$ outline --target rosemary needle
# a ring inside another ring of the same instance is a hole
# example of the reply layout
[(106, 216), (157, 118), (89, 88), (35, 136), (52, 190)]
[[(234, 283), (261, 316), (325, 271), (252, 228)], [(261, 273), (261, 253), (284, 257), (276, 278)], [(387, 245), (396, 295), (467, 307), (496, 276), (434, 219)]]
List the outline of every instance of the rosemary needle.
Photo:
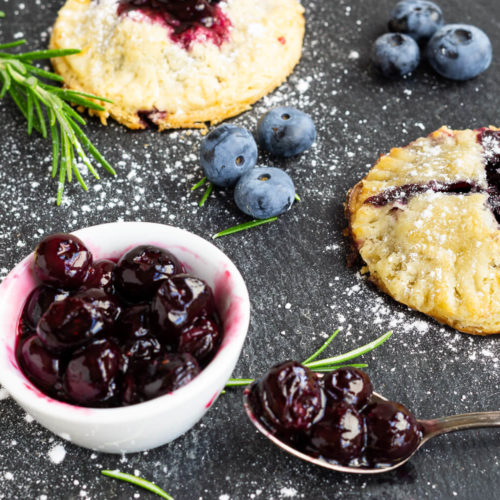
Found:
[(231, 234), (249, 229), (264, 224), (278, 220), (277, 217), (270, 217), (272, 218), (265, 219), (255, 220), (237, 225), (222, 231), (212, 236), (212, 239), (214, 239)]
[[(62, 78), (58, 75), (34, 66), (32, 61), (66, 56), (80, 53), (79, 49), (42, 50), (16, 54), (3, 51), (25, 44), (26, 40), (19, 40), (10, 43), (0, 44), (0, 100), (8, 93), (27, 121), (27, 131), (30, 136), (34, 129), (46, 138), (50, 135), (52, 142), (52, 165), (51, 176), (58, 179), (56, 202), (60, 206), (66, 181), (71, 182), (73, 175), (85, 191), (89, 191), (81, 174), (82, 163), (99, 180), (99, 176), (91, 161), (91, 157), (111, 174), (116, 175), (115, 171), (94, 146), (79, 126), (87, 123), (68, 103), (80, 105), (92, 110), (105, 111), (104, 107), (95, 101), (110, 102), (110, 100), (87, 93), (62, 88), (45, 83), (42, 79), (62, 82)], [(4, 13), (0, 11), (0, 17), (4, 17)]]
[(114, 470), (101, 470), (101, 474), (115, 479), (122, 480), (143, 488), (151, 492), (156, 494), (161, 497), (168, 500), (174, 500), (172, 496), (167, 493), (156, 485), (142, 478), (130, 474), (124, 473)]

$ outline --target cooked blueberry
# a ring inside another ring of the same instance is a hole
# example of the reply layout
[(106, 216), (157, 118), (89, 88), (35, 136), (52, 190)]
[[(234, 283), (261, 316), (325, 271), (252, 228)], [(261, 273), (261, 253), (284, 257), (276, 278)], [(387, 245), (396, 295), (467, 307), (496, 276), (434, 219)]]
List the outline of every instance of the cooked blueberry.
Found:
[(307, 433), (308, 441), (306, 447), (308, 451), (339, 463), (346, 465), (353, 460), (360, 458), (364, 450), (365, 442), (365, 424), (364, 419), (355, 408), (344, 403), (328, 406), (323, 416), (319, 422), (315, 423)]
[[(151, 305), (152, 316), (159, 338), (168, 343), (172, 343), (172, 336), (171, 331), (186, 327), (193, 320), (203, 311), (211, 312), (213, 308), (213, 296), (210, 288), (202, 279), (183, 274), (168, 278), (162, 284), (153, 299)], [(173, 334), (178, 340), (178, 335), (174, 332)]]
[(363, 412), (366, 421), (367, 431), (367, 454), (369, 459), (374, 463), (389, 463), (406, 458), (418, 447), (421, 439), (421, 433), (418, 427), (418, 423), (412, 413), (402, 405), (398, 403), (388, 401), (373, 403), (368, 405)]
[(376, 69), (384, 76), (388, 78), (400, 77), (409, 73), (417, 67), (420, 61), (420, 50), (418, 45), (414, 39), (407, 35), (399, 33), (387, 33), (377, 38), (372, 49), (372, 61)]
[(212, 131), (202, 140), (200, 151), (200, 162), (203, 169), (208, 180), (218, 186), (225, 187), (233, 186), (244, 173), (255, 166), (257, 159), (257, 146), (252, 135), (248, 130), (233, 125), (223, 124)]
[(257, 127), (257, 138), (259, 145), (274, 155), (282, 157), (289, 157), (294, 156), (310, 148), (316, 138), (316, 131), (314, 123), (309, 115), (295, 108), (289, 107), (277, 107), (266, 113), (260, 120)]
[(112, 260), (102, 259), (93, 263), (90, 269), (84, 285), (87, 288), (102, 288), (106, 293), (110, 294), (114, 293), (114, 272), (116, 265)]
[(492, 61), (492, 47), (488, 36), (481, 30), (474, 26), (463, 24), (450, 24), (444, 26), (437, 31), (430, 40), (427, 46), (427, 55), (429, 62), (435, 71), (444, 77), (455, 80), (467, 80), (475, 77), (487, 69)]
[(177, 349), (178, 352), (186, 352), (192, 354), (200, 363), (205, 364), (213, 357), (220, 343), (220, 332), (218, 327), (213, 320), (205, 316), (198, 316), (192, 323), (181, 330), (179, 338), (179, 343)]
[(118, 292), (127, 299), (136, 302), (150, 300), (157, 290), (160, 283), (169, 276), (183, 272), (183, 268), (175, 256), (165, 249), (149, 245), (135, 247), (126, 253), (121, 257), (115, 270), (115, 282)]
[(280, 169), (272, 167), (260, 167), (250, 170), (248, 173), (241, 177), (236, 186), (234, 193), (234, 200), (239, 209), (246, 214), (257, 219), (263, 219), (279, 215), (290, 209), (294, 201), (295, 195), (295, 190), (293, 182), (289, 175)]
[(151, 399), (174, 391), (185, 385), (195, 378), (200, 372), (200, 368), (196, 360), (189, 354), (162, 353), (147, 363), (135, 365), (127, 374), (124, 381), (124, 390), (123, 399), (125, 404), (132, 404)]
[(396, 4), (391, 13), (389, 24), (389, 30), (393, 32), (398, 32), (407, 34), (417, 41), (424, 41), (429, 39), (443, 24), (443, 14), (441, 8), (433, 2), (424, 0), (403, 0)]
[(335, 370), (325, 375), (321, 381), (326, 397), (333, 402), (343, 402), (358, 409), (364, 408), (372, 394), (373, 390), (372, 384), (367, 374), (359, 369), (349, 367)]
[(149, 334), (136, 339), (131, 339), (125, 340), (122, 346), (122, 352), (126, 357), (126, 362), (149, 361), (162, 351), (162, 347), (156, 336)]
[(21, 362), (29, 379), (40, 389), (51, 392), (55, 389), (59, 382), (59, 377), (60, 361), (58, 357), (51, 353), (46, 349), (37, 335), (32, 335), (23, 342), (20, 352), (21, 354)]
[(119, 371), (121, 362), (121, 354), (117, 346), (109, 340), (101, 339), (93, 342), (76, 352), (69, 362), (64, 374), (64, 386), (69, 397), (74, 401), (83, 405), (91, 405), (108, 400), (114, 396), (116, 389), (115, 378)]
[(254, 389), (259, 402), (262, 414), (260, 416), (268, 425), (276, 431), (287, 430), (306, 430), (311, 426), (322, 410), (322, 391), (316, 375), (307, 368), (294, 361), (287, 361), (273, 367), (257, 384)]
[(46, 348), (53, 352), (58, 353), (81, 346), (112, 327), (119, 314), (119, 308), (114, 298), (105, 294), (102, 290), (92, 289), (74, 296), (70, 296), (60, 301), (54, 302), (42, 316), (37, 327), (37, 333)]
[(149, 304), (139, 304), (126, 308), (121, 314), (118, 321), (116, 329), (116, 333), (119, 338), (128, 339), (137, 339), (145, 336), (150, 333), (150, 315), (151, 313)]
[(43, 283), (57, 288), (70, 289), (78, 288), (83, 285), (89, 269), (92, 263), (92, 255), (80, 239), (73, 235), (69, 234), (53, 234), (43, 239), (39, 244), (35, 250), (34, 257), (34, 270), (39, 280)]
[(41, 285), (33, 290), (29, 296), (24, 307), (22, 315), (23, 319), (31, 329), (35, 328), (44, 312), (48, 309), (51, 304), (56, 301), (61, 300), (67, 296), (69, 292), (58, 290), (54, 288)]

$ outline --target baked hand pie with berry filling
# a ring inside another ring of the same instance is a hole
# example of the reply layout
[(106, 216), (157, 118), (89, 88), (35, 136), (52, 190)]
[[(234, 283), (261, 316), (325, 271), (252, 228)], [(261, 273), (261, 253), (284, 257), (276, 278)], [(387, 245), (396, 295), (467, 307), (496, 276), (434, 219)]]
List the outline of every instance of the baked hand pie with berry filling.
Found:
[(155, 126), (160, 130), (171, 128), (203, 128), (205, 122), (216, 123), (250, 108), (251, 104), (270, 92), (284, 81), (300, 59), (304, 32), (303, 6), (296, 0), (67, 0), (54, 25), (50, 45), (51, 49), (80, 48), (82, 53), (52, 60), (55, 70), (63, 76), (66, 86), (72, 89), (91, 93), (111, 99), (114, 104), (106, 104), (106, 112), (99, 113), (104, 124), (108, 115), (130, 128), (139, 129)]
[(482, 335), (500, 333), (500, 130), (493, 127), (474, 130), (453, 130), (443, 127), (428, 136), (417, 140), (402, 148), (395, 148), (381, 157), (365, 178), (350, 190), (347, 197), (346, 211), (353, 248), (364, 262), (373, 282), (399, 302), (405, 304), (463, 332)]

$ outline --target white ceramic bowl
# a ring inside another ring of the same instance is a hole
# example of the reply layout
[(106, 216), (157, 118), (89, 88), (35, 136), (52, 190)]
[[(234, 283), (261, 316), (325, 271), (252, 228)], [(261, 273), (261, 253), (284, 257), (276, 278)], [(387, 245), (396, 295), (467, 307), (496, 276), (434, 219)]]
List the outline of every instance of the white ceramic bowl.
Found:
[(186, 267), (187, 272), (205, 280), (213, 289), (217, 308), (224, 326), (223, 342), (217, 354), (205, 369), (190, 383), (174, 392), (146, 402), (126, 407), (106, 409), (82, 408), (57, 401), (40, 392), (20, 371), (15, 354), (18, 323), (26, 297), (36, 285), (31, 268), (33, 253), (27, 257), (13, 269), (0, 286), (0, 383), (21, 406), (41, 424), (59, 436), (79, 445), (99, 451), (114, 453), (136, 452), (159, 446), (173, 440), (191, 428), (204, 414), (218, 396), (235, 367), (248, 329), (250, 308), (248, 294), (243, 278), (230, 259), (209, 242), (191, 233), (171, 226), (138, 222), (125, 222), (99, 225), (74, 232), (92, 252), (95, 259), (104, 258), (117, 258), (127, 250), (139, 244), (152, 244), (171, 250)]

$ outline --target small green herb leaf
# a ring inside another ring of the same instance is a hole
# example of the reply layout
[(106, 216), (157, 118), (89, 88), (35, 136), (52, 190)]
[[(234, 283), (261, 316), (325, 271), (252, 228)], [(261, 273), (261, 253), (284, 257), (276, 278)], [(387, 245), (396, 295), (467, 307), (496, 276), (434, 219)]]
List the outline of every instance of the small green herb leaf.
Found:
[(222, 231), (212, 236), (212, 239), (214, 239), (231, 234), (249, 229), (271, 222), (276, 221), (278, 217), (270, 217), (272, 218), (265, 219), (255, 220), (237, 225)]
[(302, 364), (306, 365), (306, 364), (311, 362), (319, 356), (328, 346), (334, 339), (338, 334), (340, 330), (338, 328), (325, 342), (319, 349), (302, 363)]
[(377, 339), (371, 342), (353, 350), (343, 354), (333, 357), (311, 362), (305, 365), (312, 369), (319, 368), (335, 364), (338, 364), (348, 360), (356, 358), (373, 350), (385, 342), (393, 333), (391, 330)]
[(209, 183), (208, 184), (205, 193), (204, 193), (202, 198), (199, 203), (199, 207), (203, 207), (208, 198), (212, 192), (213, 188), (213, 184), (211, 182)]
[(125, 481), (135, 485), (143, 488), (151, 492), (156, 494), (161, 497), (168, 500), (174, 500), (172, 496), (167, 493), (156, 485), (142, 478), (133, 475), (112, 470), (102, 470), (101, 473), (106, 476), (116, 479)]
[(4, 18), (5, 17), (5, 13), (2, 11), (0, 11), (0, 18)]
[(207, 179), (208, 178), (204, 177), (202, 179), (193, 186), (191, 187), (191, 191), (193, 191), (199, 188), (204, 185), (207, 181)]
[(294, 196), (295, 201), (299, 202), (301, 201), (301, 197), (296, 193), (295, 194), (295, 198)]

